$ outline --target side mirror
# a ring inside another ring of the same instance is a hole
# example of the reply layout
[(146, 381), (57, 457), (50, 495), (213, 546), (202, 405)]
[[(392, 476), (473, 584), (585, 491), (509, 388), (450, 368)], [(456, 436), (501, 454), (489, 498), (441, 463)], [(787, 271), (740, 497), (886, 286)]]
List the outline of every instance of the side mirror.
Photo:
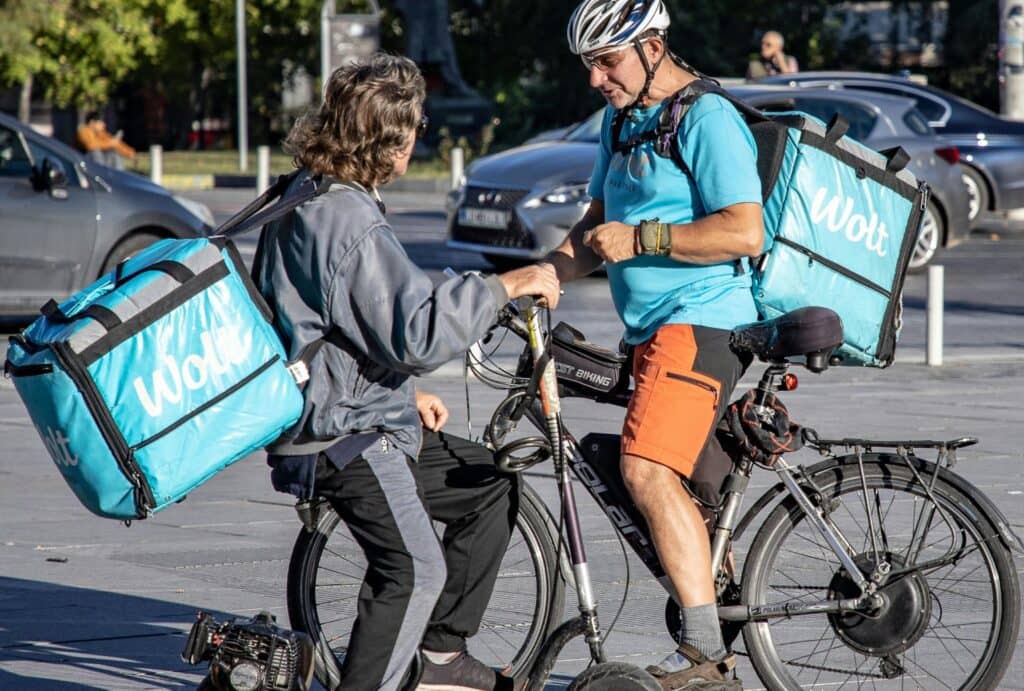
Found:
[(33, 166), (31, 178), (34, 189), (38, 191), (48, 190), (54, 198), (63, 199), (67, 198), (67, 177), (62, 165), (45, 156), (39, 166)]

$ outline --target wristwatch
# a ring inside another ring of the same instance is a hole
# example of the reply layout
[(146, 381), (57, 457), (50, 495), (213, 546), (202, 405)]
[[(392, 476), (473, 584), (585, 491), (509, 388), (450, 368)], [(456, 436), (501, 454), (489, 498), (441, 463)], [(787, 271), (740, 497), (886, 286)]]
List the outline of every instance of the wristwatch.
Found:
[(657, 256), (669, 256), (671, 251), (671, 225), (659, 222), (657, 218), (650, 220), (642, 220), (635, 228), (635, 250), (638, 255)]

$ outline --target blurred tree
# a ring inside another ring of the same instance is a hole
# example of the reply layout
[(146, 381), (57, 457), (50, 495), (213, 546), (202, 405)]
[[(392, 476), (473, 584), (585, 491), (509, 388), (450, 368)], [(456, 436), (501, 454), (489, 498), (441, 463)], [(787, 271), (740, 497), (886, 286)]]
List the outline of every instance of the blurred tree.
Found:
[(948, 19), (944, 47), (944, 65), (928, 72), (929, 78), (935, 84), (998, 112), (999, 108), (998, 59), (999, 5), (998, 0), (950, 0), (948, 7)]
[(160, 50), (158, 26), (188, 22), (192, 14), (185, 0), (50, 0), (44, 3), (37, 0), (7, 0), (0, 23), (0, 76), (6, 83), (22, 83), (36, 81), (43, 86), (47, 98), (58, 106), (94, 107), (106, 101), (114, 85), (132, 70), (144, 55), (155, 56)]
[(19, 120), (27, 121), (29, 116), (28, 111), (35, 74), (41, 69), (45, 59), (42, 51), (34, 40), (55, 12), (59, 12), (60, 1), (47, 6), (34, 0), (8, 0), (0, 11), (0, 80), (4, 84), (19, 84), (21, 88), (18, 113)]
[[(187, 112), (177, 114), (176, 118), (198, 122), (201, 129), (208, 118), (234, 114), (237, 90), (236, 71), (235, 0), (182, 0), (196, 18), (195, 23), (178, 23), (162, 35), (164, 50), (144, 61), (130, 79), (135, 87), (158, 85), (166, 92), (163, 98)], [(282, 112), (282, 93), (287, 84), (303, 73), (314, 79), (319, 73), (319, 17), (322, 0), (245, 0), (248, 93), (252, 142), (276, 144), (275, 140), (288, 125)], [(183, 145), (184, 133), (174, 132), (166, 145)], [(207, 138), (200, 132), (196, 145), (204, 146)]]

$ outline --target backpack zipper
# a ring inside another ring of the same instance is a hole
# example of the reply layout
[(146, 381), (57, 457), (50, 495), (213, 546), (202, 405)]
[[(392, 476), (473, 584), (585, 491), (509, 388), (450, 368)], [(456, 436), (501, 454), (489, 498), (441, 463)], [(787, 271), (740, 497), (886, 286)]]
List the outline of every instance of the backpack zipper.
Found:
[(65, 342), (51, 344), (51, 349), (83, 397), (85, 403), (121, 472), (133, 487), (138, 518), (144, 518), (156, 504), (151, 490), (121, 433), (87, 370)]
[(810, 260), (818, 262), (842, 275), (891, 299), (893, 293), (872, 281), (821, 255), (787, 238), (780, 236), (776, 236), (773, 242), (779, 242), (807, 256)]

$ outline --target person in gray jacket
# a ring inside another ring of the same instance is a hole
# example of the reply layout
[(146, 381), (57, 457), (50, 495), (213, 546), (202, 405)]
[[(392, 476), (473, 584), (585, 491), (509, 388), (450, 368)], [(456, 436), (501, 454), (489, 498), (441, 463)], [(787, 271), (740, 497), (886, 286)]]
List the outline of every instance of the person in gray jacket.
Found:
[[(524, 295), (540, 295), (554, 308), (560, 295), (557, 277), (550, 266), (532, 266), (495, 276), (469, 272), (436, 285), (410, 260), (386, 220), (378, 187), (405, 173), (423, 116), (425, 83), (415, 64), (406, 58), (381, 54), (339, 68), (329, 77), (321, 107), (297, 121), (285, 143), (301, 172), (284, 196), (300, 194), (307, 184), (324, 190), (263, 229), (253, 266), (258, 286), (274, 313), (275, 323), (292, 359), (303, 358), (309, 371), (303, 415), (293, 428), (268, 449), (274, 487), (307, 498), (315, 495), (328, 499), (366, 553), (368, 567), (338, 689), (397, 689), (419, 646), (425, 652), (421, 689), (490, 689), (497, 683), (495, 673), (468, 655), (464, 641), (478, 629), (514, 519), (513, 482), (504, 480), (496, 493), (492, 476), (476, 489), (446, 486), (447, 469), (460, 460), (449, 448), (446, 462), (417, 464), (422, 442), (421, 410), (429, 421), (430, 405), (418, 410), (413, 377), (430, 371), (459, 355), (488, 332), (506, 301)], [(431, 517), (443, 503), (457, 511), (439, 519), (448, 524), (444, 549), (433, 531)], [(472, 546), (473, 560), (459, 558)]]

